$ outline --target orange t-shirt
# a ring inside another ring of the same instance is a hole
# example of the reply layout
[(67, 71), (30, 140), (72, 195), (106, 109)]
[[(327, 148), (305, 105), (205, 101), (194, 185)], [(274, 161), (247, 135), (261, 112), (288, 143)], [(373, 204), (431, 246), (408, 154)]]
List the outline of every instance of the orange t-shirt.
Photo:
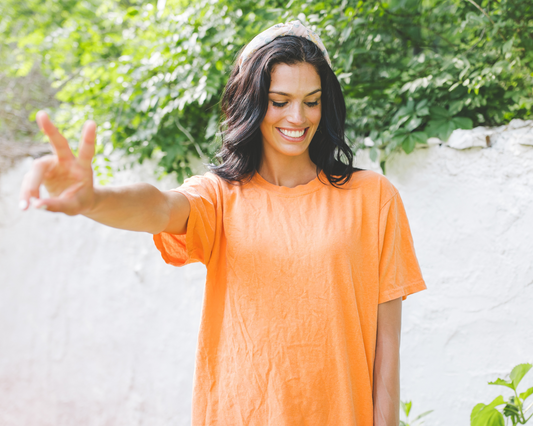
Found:
[(177, 190), (189, 198), (191, 209), (185, 235), (162, 233), (153, 236), (165, 262), (177, 266), (199, 261), (207, 265), (207, 277), (196, 359), (194, 382), (192, 424), (196, 426), (373, 426), (372, 392), (378, 304), (426, 289), (416, 257), (407, 217), (398, 191), (386, 178), (374, 172), (365, 170), (354, 173), (350, 181), (339, 189), (331, 186), (323, 173), (311, 182), (292, 188), (278, 186), (270, 183), (256, 173), (250, 182), (243, 185), (231, 185), (210, 172), (189, 178)]

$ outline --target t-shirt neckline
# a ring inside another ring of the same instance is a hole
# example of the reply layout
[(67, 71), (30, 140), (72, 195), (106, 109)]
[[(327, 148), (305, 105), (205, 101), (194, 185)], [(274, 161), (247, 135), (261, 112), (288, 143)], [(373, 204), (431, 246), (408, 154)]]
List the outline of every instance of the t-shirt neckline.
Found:
[(298, 196), (307, 194), (318, 190), (327, 185), (322, 182), (328, 183), (327, 178), (323, 171), (320, 171), (319, 175), (308, 183), (291, 188), (273, 184), (264, 179), (257, 171), (254, 175), (251, 180), (254, 184), (263, 188), (271, 192), (286, 196)]

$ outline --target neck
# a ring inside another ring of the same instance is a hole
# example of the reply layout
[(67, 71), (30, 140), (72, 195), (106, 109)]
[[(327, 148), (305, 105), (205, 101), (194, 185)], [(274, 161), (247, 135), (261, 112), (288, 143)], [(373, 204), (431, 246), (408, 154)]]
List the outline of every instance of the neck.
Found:
[(276, 155), (271, 152), (269, 156), (263, 149), (262, 161), (259, 170), (259, 174), (267, 181), (275, 185), (292, 188), (301, 185), (305, 185), (317, 177), (316, 166), (311, 160), (307, 149), (302, 155), (294, 156)]

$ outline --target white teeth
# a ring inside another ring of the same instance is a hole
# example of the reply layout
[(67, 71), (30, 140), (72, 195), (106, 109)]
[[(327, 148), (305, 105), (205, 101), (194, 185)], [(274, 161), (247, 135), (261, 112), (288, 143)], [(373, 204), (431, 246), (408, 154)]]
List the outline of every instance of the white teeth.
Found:
[(305, 132), (305, 130), (297, 131), (292, 131), (281, 129), (279, 129), (283, 134), (290, 137), (297, 138), (302, 137)]

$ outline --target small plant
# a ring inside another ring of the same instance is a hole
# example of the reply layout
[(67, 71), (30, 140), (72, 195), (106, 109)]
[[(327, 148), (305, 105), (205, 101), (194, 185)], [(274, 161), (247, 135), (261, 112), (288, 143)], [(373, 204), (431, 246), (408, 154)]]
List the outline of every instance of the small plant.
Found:
[[(498, 385), (507, 387), (513, 390), (514, 395), (510, 397), (508, 401), (505, 401), (503, 396), (499, 396), (493, 400), (490, 404), (486, 405), (482, 403), (476, 405), (473, 409), (471, 415), (471, 426), (499, 426), (525, 424), (530, 420), (533, 415), (527, 416), (527, 412), (533, 407), (533, 402), (524, 410), (524, 403), (533, 393), (533, 387), (519, 394), (517, 390), (519, 383), (532, 367), (532, 364), (527, 363), (518, 365), (514, 367), (509, 376), (509, 380), (498, 379), (493, 382), (489, 382), (489, 385)], [(496, 407), (505, 406), (499, 411)], [(507, 418), (505, 422), (504, 416)]]
[(406, 419), (405, 421), (400, 421), (400, 426), (411, 426), (420, 425), (424, 424), (422, 419), (433, 411), (433, 410), (428, 411), (423, 413), (419, 415), (415, 418), (411, 420), (409, 418), (410, 413), (412, 406), (412, 402), (410, 401), (405, 402), (401, 401), (401, 407)]

